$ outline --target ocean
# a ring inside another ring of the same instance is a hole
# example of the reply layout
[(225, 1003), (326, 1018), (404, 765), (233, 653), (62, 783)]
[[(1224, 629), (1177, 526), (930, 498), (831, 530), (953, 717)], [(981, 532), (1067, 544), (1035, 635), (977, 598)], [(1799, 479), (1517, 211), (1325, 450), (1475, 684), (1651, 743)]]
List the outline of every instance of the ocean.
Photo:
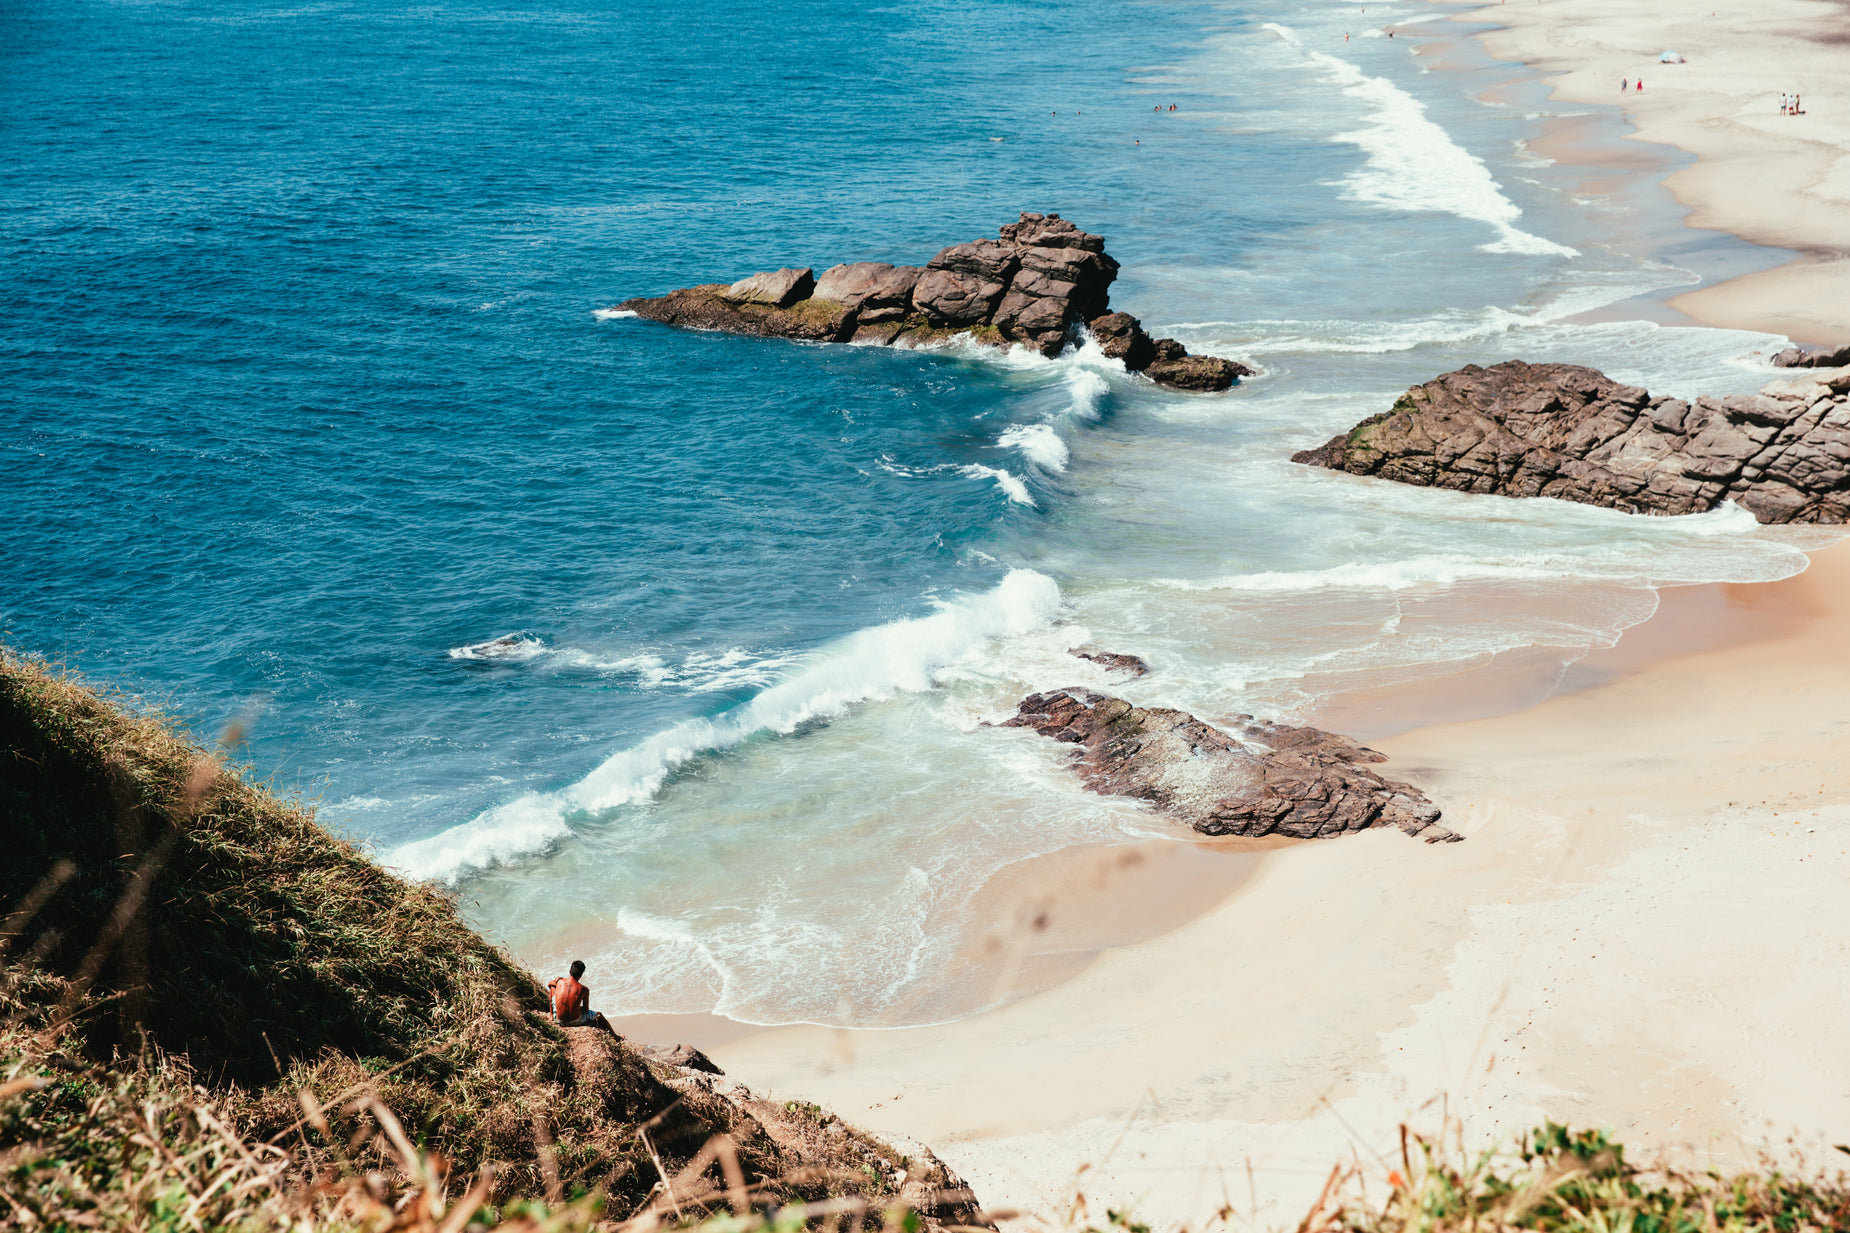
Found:
[[(23, 3), (1, 12), (0, 203), (4, 216), (0, 637), (169, 709), (207, 739), (237, 720), (253, 774), (319, 802), (321, 819), (411, 875), (451, 885), (472, 920), (540, 970), (583, 956), (607, 1013), (716, 1013), (745, 1023), (910, 1024), (971, 1013), (1007, 992), (970, 979), (986, 890), (1062, 850), (1184, 838), (1138, 804), (1082, 792), (1052, 741), (993, 727), (1028, 691), (1077, 683), (1197, 713), (1341, 725), (1365, 738), (1545, 695), (1571, 663), (1651, 614), (1666, 584), (1777, 579), (1803, 569), (1803, 532), (1764, 530), (1735, 508), (1677, 520), (1408, 488), (1303, 468), (1287, 461), (1441, 371), (1514, 357), (1587, 363), (1661, 393), (1752, 391), (1780, 338), (1675, 324), (1664, 293), (1773, 258), (1686, 227), (1654, 178), (1596, 194), (1533, 148), (1551, 118), (1571, 113), (1620, 137), (1620, 109), (1556, 108), (1521, 70), (1490, 62), (1427, 4), (1029, 2), (801, 3)], [(1124, 268), (1111, 298), (1152, 330), (1262, 370), (1221, 396), (1163, 392), (1087, 347), (1055, 360), (970, 347), (908, 352), (684, 333), (607, 310), (622, 299), (784, 266), (927, 259), (942, 246), (991, 234), (1023, 210), (1054, 211), (1103, 236)], [(1129, 683), (1067, 653), (1085, 643), (1146, 658), (1153, 674)]]

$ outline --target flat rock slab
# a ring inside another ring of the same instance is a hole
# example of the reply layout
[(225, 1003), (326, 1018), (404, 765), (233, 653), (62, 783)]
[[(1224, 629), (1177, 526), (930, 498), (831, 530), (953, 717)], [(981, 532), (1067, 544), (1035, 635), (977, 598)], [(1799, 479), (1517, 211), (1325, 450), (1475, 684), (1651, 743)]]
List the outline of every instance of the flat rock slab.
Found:
[(738, 302), (728, 298), (729, 287), (722, 283), (678, 290), (658, 299), (629, 301), (622, 306), (654, 320), (681, 327), (741, 334), (827, 342), (846, 341), (853, 333), (857, 319), (855, 312), (838, 303), (810, 298), (784, 308), (757, 302)]
[(726, 299), (739, 303), (755, 303), (780, 308), (786, 308), (813, 295), (817, 285), (811, 269), (786, 268), (749, 276), (730, 285), (725, 295)]
[(1551, 497), (1640, 513), (1677, 515), (1708, 511), (1732, 499), (1764, 523), (1841, 524), (1850, 516), (1850, 376), (1839, 370), (1814, 370), (1805, 377), (1774, 382), (1759, 394), (1683, 401), (1617, 383), (1590, 367), (1510, 361), (1487, 368), (1471, 365), (1412, 388), (1388, 411), (1360, 422), (1346, 434), (1292, 457), (1297, 462), (1418, 485), (1520, 497)]
[(1413, 786), (1383, 778), (1362, 764), (1384, 762), (1384, 756), (1330, 732), (1238, 717), (1231, 735), (1177, 709), (1137, 707), (1127, 701), (1075, 687), (1031, 695), (1002, 726), (1027, 727), (1077, 747), (1072, 765), (1092, 792), (1139, 798), (1204, 834), (1322, 838), (1390, 825), (1429, 842), (1456, 842), (1463, 837), (1437, 824), (1441, 811)]

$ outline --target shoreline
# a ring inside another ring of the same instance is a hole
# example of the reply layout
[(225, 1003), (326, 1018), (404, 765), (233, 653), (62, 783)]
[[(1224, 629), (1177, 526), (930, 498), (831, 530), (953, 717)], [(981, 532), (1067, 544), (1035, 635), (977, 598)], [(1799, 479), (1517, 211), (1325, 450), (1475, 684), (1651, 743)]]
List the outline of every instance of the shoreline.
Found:
[[(1789, 257), (1771, 269), (1728, 277), (1672, 296), (1670, 307), (1708, 325), (1781, 334), (1801, 343), (1834, 347), (1850, 339), (1850, 121), (1850, 42), (1841, 41), (1841, 9), (1823, 0), (1776, 0), (1754, 6), (1730, 0), (1700, 16), (1663, 3), (1617, 16), (1592, 0), (1565, 0), (1484, 7), (1475, 0), (1437, 0), (1466, 6), (1455, 18), (1492, 26), (1473, 35), (1494, 58), (1534, 68), (1556, 102), (1623, 105), (1632, 127), (1628, 140), (1670, 146), (1692, 156), (1688, 164), (1669, 173), (1662, 183), (1688, 209), (1688, 228), (1724, 232)], [(1777, 100), (1788, 90), (1800, 94), (1804, 115), (1781, 116)], [(1687, 64), (1660, 64), (1658, 54), (1672, 49), (1686, 56)], [(1643, 77), (1646, 89), (1619, 95), (1618, 83)]]
[[(1361, 734), (1390, 758), (1381, 770), (1426, 790), (1468, 841), (1437, 850), (1385, 831), (1271, 850), (1210, 894), (1165, 896), (1160, 879), (1107, 880), (1052, 901), (1091, 852), (1072, 852), (1028, 870), (1002, 917), (1023, 937), (1021, 904), (1053, 902), (1062, 930), (1109, 905), (1124, 927), (1044, 947), (1045, 964), (993, 1008), (923, 1027), (754, 1029), (715, 1017), (637, 1017), (618, 1026), (641, 1035), (679, 1034), (767, 1095), (818, 1101), (882, 1135), (928, 1142), (992, 1204), (1055, 1220), (1080, 1192), (1156, 1226), (1203, 1225), (1228, 1206), (1259, 1224), (1296, 1223), (1337, 1158), (1390, 1150), (1402, 1122), (1486, 1148), (1544, 1120), (1611, 1127), (1636, 1152), (1698, 1167), (1749, 1163), (1791, 1133), (1816, 1150), (1820, 1128), (1850, 1118), (1850, 1092), (1818, 1087), (1850, 1000), (1850, 964), (1837, 945), (1850, 916), (1830, 895), (1850, 873), (1850, 778), (1833, 759), (1850, 722), (1833, 718), (1834, 700), (1850, 690), (1850, 662), (1830, 635), (1850, 607), (1850, 542), (1839, 542), (1782, 582), (1660, 588), (1653, 615), (1557, 671), (1513, 664), (1338, 701), (1308, 722)], [(1800, 329), (1754, 305), (1754, 287), (1791, 288), (1797, 260), (1740, 275), (1742, 256), (1702, 231), (1790, 250), (1715, 206), (1703, 147), (1676, 126), (1679, 91), (1666, 87), (1608, 117), (1543, 117), (1531, 146), (1615, 210), (1619, 242), (1677, 260), (1705, 245), (1704, 286), (1637, 297), (1603, 313), (1766, 330), (1817, 343), (1850, 334), (1850, 295), (1835, 317), (1815, 285), (1799, 301), (1824, 315)], [(1503, 91), (1547, 90), (1555, 102), (1611, 104), (1577, 81), (1605, 80), (1607, 59), (1570, 66), (1548, 45), (1550, 26), (1585, 0), (1551, 0), (1542, 11), (1473, 8), (1456, 16), (1498, 28), (1441, 35), (1527, 67)], [(1683, 207), (1671, 234), (1650, 196), (1661, 182)], [(1155, 867), (1202, 872), (1183, 839)], [(1684, 36), (1682, 50), (1699, 69), (1704, 45)]]
[[(1850, 658), (1831, 635), (1850, 610), (1850, 541), (1811, 551), (1807, 570), (1781, 582), (1660, 588), (1654, 614), (1545, 680), (1493, 679), (1494, 703), (1475, 713), (1457, 704), (1491, 677), (1390, 691), (1420, 719), (1368, 738), (1390, 759), (1382, 771), (1426, 789), (1468, 841), (1438, 852), (1379, 831), (1273, 852), (1210, 911), (1138, 942), (1105, 950), (1056, 986), (952, 1024), (874, 1032), (792, 1027), (741, 1035), (714, 1050), (722, 1064), (781, 1094), (802, 1093), (882, 1132), (929, 1141), (993, 1204), (1023, 1208), (1023, 1226), (1055, 1223), (1079, 1192), (1157, 1226), (1202, 1226), (1228, 1210), (1261, 1225), (1295, 1223), (1317, 1195), (1332, 1159), (1390, 1152), (1401, 1123), (1488, 1148), (1543, 1120), (1611, 1127), (1638, 1155), (1698, 1169), (1829, 1152), (1821, 1129), (1850, 1119), (1850, 1092), (1832, 1084), (1833, 1025), (1850, 1013), (1850, 963), (1838, 943), (1850, 920), (1833, 891), (1850, 875), (1850, 778), (1834, 757), (1850, 727), (1834, 703), (1850, 690)], [(1661, 90), (1620, 138), (1684, 151), (1687, 162), (1620, 146), (1600, 121), (1543, 120), (1538, 147), (1602, 196), (1635, 194), (1642, 178), (1665, 184), (1686, 212), (1660, 251), (1705, 231), (1792, 252), (1777, 228), (1758, 231), (1730, 212), (1753, 205), (1673, 122), (1677, 91)], [(1820, 344), (1850, 338), (1850, 264), (1803, 255), (1779, 265), (1612, 305), (1613, 313), (1759, 330)], [(1605, 73), (1514, 51), (1581, 0), (1517, 19), (1475, 5), (1458, 19), (1502, 25), (1469, 35), (1498, 59), (1532, 66), (1558, 102), (1611, 103), (1561, 80)], [(1342, 732), (1362, 725), (1369, 700), (1352, 699), (1309, 721)], [(1704, 44), (1682, 38), (1692, 65)]]
[[(1820, 1065), (1835, 1053), (1835, 1024), (1850, 1013), (1850, 963), (1839, 945), (1850, 911), (1835, 890), (1850, 873), (1850, 775), (1835, 758), (1850, 721), (1833, 717), (1850, 681), (1850, 656), (1834, 634), (1850, 603), (1850, 541), (1812, 553), (1813, 567), (1783, 582), (1687, 590), (1658, 631), (1671, 655), (1512, 715), (1431, 726), (1380, 742), (1389, 770), (1434, 794), (1468, 842), (1437, 849), (1376, 831), (1271, 853), (1252, 878), (1206, 915), (1150, 940), (1105, 952), (1068, 982), (993, 1012), (935, 1027), (872, 1031), (782, 1027), (739, 1038), (713, 1051), (720, 1064), (779, 1096), (803, 1094), (876, 1131), (928, 1141), (991, 1202), (1056, 1213), (1072, 1198), (1073, 1169), (1089, 1163), (1084, 1189), (1159, 1225), (1203, 1222), (1251, 1162), (1257, 1181), (1237, 1210), (1274, 1223), (1302, 1214), (1334, 1158), (1390, 1148), (1402, 1120), (1431, 1133), (1461, 1115), (1468, 1146), (1490, 1146), (1543, 1119), (1614, 1127), (1629, 1145), (1700, 1167), (1750, 1162), (1792, 1133), (1816, 1150), (1818, 1128), (1850, 1119), (1850, 1091), (1820, 1090)], [(1679, 650), (1718, 603), (1747, 625), (1747, 641)]]

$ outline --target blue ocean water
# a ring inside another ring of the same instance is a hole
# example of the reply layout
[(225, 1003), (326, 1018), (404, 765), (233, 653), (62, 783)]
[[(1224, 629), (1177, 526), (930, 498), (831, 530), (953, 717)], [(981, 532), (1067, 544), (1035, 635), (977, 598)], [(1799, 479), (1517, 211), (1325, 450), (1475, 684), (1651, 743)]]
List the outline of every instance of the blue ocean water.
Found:
[[(717, 1010), (754, 1021), (905, 1022), (968, 1008), (947, 989), (977, 888), (1017, 861), (1076, 843), (1168, 833), (1135, 807), (1078, 793), (1046, 749), (983, 729), (1028, 688), (1097, 679), (1065, 650), (1091, 636), (1159, 666), (1139, 696), (1201, 710), (1312, 718), (1343, 695), (1532, 656), (1556, 666), (1649, 613), (1661, 582), (1778, 577), (1803, 565), (1794, 547), (1732, 513), (1669, 521), (1384, 489), (1283, 461), (1441, 370), (1510, 356), (1586, 361), (1660, 389), (1734, 391), (1763, 381), (1764, 337), (1576, 315), (1693, 279), (1673, 251), (1616, 245), (1610, 211), (1525, 147), (1538, 113), (1478, 99), (1505, 72), (1485, 62), (1426, 72), (1423, 6), (1116, 2), (389, 4), (17, 3), (0, 12), (0, 208), (3, 212), (0, 606), (5, 639), (170, 706), (208, 736), (236, 714), (255, 715), (242, 756), (411, 873), (459, 881), (476, 918), (535, 963), (587, 952), (616, 972), (600, 984), (610, 1010)], [(1215, 399), (1161, 392), (1090, 351), (1062, 359), (813, 346), (681, 332), (597, 311), (628, 297), (783, 266), (875, 259), (915, 263), (1030, 210), (1057, 210), (1107, 239), (1124, 268), (1113, 301), (1196, 348), (1259, 363), (1265, 376)]]

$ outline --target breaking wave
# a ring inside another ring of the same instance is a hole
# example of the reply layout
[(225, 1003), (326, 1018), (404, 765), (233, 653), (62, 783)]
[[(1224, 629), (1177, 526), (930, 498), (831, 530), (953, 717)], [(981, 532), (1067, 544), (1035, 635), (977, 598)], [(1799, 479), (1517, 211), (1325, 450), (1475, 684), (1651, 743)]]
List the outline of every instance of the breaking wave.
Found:
[(686, 720), (612, 756), (575, 785), (553, 792), (532, 794), (493, 808), (456, 828), (392, 849), (384, 861), (417, 878), (453, 881), (469, 871), (543, 850), (571, 834), (573, 819), (588, 818), (652, 797), (675, 769), (703, 753), (728, 749), (759, 732), (789, 734), (808, 721), (838, 716), (852, 706), (903, 691), (932, 689), (938, 672), (978, 655), (991, 639), (1023, 634), (1051, 623), (1060, 608), (1060, 591), (1051, 578), (1030, 570), (1015, 569), (990, 591), (942, 603), (937, 613), (861, 630), (832, 645), (792, 676), (717, 717)]

